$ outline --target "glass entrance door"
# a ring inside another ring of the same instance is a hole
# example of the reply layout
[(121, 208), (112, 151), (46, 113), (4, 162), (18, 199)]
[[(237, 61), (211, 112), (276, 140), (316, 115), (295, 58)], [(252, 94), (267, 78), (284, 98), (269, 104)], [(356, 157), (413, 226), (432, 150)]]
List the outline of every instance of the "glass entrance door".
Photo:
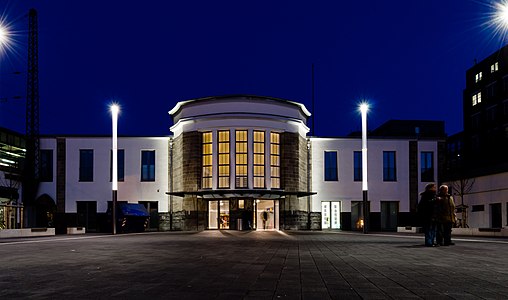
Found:
[(338, 201), (334, 201), (330, 202), (322, 202), (322, 229), (340, 229), (340, 202)]
[(256, 206), (255, 211), (255, 218), (256, 222), (255, 227), (258, 230), (279, 230), (279, 218), (278, 220), (279, 212), (279, 205), (278, 200), (259, 200), (259, 199), (255, 201)]
[(214, 200), (216, 201), (208, 201), (208, 229), (230, 229), (230, 217), (229, 200), (219, 200), (221, 201)]

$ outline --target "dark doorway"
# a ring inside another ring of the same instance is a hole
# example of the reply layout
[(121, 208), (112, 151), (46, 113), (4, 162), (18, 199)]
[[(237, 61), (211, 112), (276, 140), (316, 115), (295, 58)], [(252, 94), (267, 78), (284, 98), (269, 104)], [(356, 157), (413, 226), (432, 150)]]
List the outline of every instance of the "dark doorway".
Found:
[(491, 216), (491, 228), (501, 228), (502, 226), (502, 212), (501, 203), (492, 203), (494, 204), (490, 204)]
[(96, 201), (77, 201), (77, 227), (86, 227), (86, 232), (97, 232), (97, 205)]
[(150, 217), (149, 221), (148, 228), (145, 229), (148, 231), (158, 231), (159, 227), (159, 219), (158, 206), (158, 202), (156, 201), (139, 201), (139, 203), (143, 205), (147, 210), (149, 213)]
[(36, 227), (54, 227), (54, 217), (56, 210), (56, 205), (53, 199), (47, 194), (43, 194), (36, 200), (35, 204), (36, 218), (35, 223)]
[(396, 231), (398, 222), (398, 217), (399, 203), (396, 201), (381, 201), (381, 230), (386, 231)]

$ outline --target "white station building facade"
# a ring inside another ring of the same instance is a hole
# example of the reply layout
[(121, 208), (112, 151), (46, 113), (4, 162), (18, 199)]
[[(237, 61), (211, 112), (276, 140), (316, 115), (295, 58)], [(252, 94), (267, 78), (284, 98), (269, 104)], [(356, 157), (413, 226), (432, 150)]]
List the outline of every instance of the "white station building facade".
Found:
[[(277, 98), (243, 95), (194, 99), (180, 102), (168, 112), (174, 125), (170, 128), (172, 135), (160, 137), (118, 137), (118, 202), (144, 204), (150, 215), (149, 230), (205, 230), (222, 229), (245, 230), (311, 230), (330, 229), (359, 230), (363, 225), (361, 141), (360, 136), (335, 138), (310, 136), (307, 124), (310, 114), (303, 104)], [(40, 227), (48, 223), (63, 231), (67, 227), (83, 226), (88, 231), (111, 232), (111, 215), (111, 137), (49, 136), (41, 139), (41, 182), (38, 189), (36, 222)], [(399, 226), (415, 225), (415, 211), (419, 193), (428, 182), (439, 182), (439, 165), (445, 136), (426, 137), (422, 134), (413, 135), (395, 134), (374, 130), (368, 140), (369, 213), (371, 230), (394, 230)], [(416, 130), (423, 133), (424, 126)]]

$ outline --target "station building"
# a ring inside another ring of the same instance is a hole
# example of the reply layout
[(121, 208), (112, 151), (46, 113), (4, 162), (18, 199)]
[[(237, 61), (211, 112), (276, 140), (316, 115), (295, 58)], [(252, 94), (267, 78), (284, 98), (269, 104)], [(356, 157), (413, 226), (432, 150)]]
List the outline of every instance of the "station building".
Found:
[[(309, 137), (307, 122), (310, 114), (303, 104), (278, 98), (244, 95), (202, 98), (179, 102), (169, 113), (173, 121), (172, 134), (164, 137), (119, 137), (118, 201), (143, 204), (150, 213), (149, 230), (204, 230), (223, 229), (246, 230), (311, 230), (332, 229), (359, 230), (363, 224), (361, 175), (361, 137), (356, 135), (345, 137)], [(439, 181), (445, 138), (443, 122), (417, 121), (391, 121), (369, 133), (368, 148), (369, 207), (371, 230), (395, 230), (397, 226), (416, 225), (414, 216), (419, 194), (427, 183)], [(61, 232), (67, 227), (83, 226), (89, 231), (111, 231), (108, 209), (111, 205), (111, 136), (49, 136), (41, 139), (41, 159), (44, 163), (37, 197), (39, 201), (55, 203), (45, 214)]]

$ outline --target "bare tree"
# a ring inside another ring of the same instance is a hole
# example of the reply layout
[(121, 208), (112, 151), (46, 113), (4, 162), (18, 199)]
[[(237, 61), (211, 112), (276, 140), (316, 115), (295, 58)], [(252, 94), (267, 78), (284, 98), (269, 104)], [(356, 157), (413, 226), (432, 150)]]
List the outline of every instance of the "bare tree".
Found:
[(475, 182), (475, 178), (466, 178), (460, 177), (460, 178), (451, 182), (452, 194), (460, 196), (460, 205), (457, 205), (458, 212), (461, 212), (461, 218), (458, 226), (462, 228), (468, 228), (468, 215), (467, 210), (468, 206), (464, 204), (464, 196), (470, 192)]

